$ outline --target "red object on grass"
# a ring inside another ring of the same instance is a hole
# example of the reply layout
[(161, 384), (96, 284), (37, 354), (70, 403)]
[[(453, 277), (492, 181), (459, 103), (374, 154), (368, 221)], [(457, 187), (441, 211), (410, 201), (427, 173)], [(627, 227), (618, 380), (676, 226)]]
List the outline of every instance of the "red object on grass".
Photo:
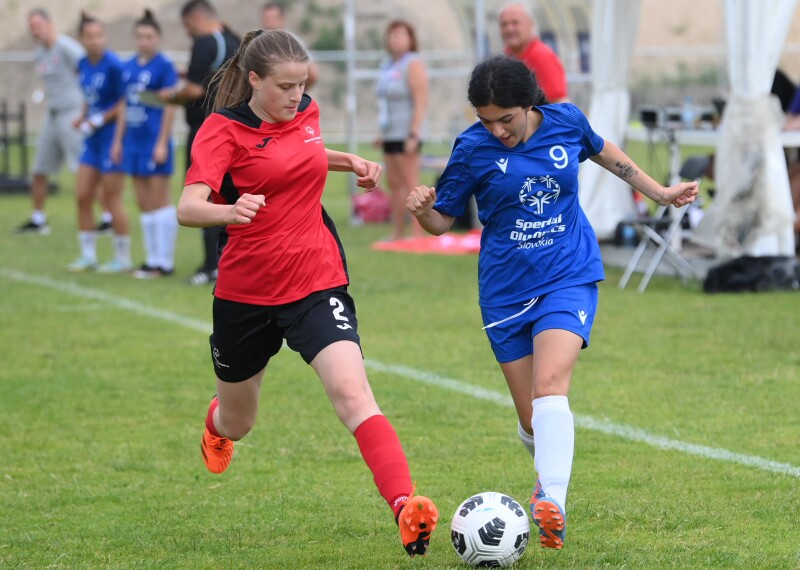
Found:
[(389, 221), (391, 210), (391, 202), (389, 197), (383, 192), (377, 188), (370, 192), (354, 195), (353, 200), (354, 213), (363, 223), (383, 223)]
[(382, 251), (389, 251), (422, 254), (459, 255), (474, 254), (480, 251), (481, 230), (473, 230), (467, 233), (447, 233), (440, 236), (429, 236), (414, 238), (406, 238), (399, 240), (380, 242), (372, 243), (372, 249)]

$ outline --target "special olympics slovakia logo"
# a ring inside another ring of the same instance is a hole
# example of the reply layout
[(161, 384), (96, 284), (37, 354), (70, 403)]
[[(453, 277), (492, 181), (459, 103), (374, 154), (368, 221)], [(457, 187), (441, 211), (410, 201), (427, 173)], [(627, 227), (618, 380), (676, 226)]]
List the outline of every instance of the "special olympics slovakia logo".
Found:
[(533, 208), (535, 215), (543, 215), (546, 205), (553, 204), (558, 200), (561, 190), (559, 184), (553, 177), (548, 175), (544, 176), (536, 176), (528, 177), (523, 184), (519, 193), (519, 199), (523, 205)]

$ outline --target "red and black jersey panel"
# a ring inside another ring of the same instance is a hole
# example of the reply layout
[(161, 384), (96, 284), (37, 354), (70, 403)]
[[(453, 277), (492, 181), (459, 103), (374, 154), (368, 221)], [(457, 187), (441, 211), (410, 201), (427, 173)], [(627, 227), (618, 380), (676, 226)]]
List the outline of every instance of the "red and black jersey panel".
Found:
[(192, 165), (187, 174), (186, 185), (201, 183), (211, 187), (213, 201), (218, 204), (234, 204), (243, 193), (264, 195), (266, 203), (249, 224), (227, 226), (228, 240), (221, 257), (215, 296), (232, 301), (271, 306), (296, 301), (314, 292), (348, 283), (343, 250), (334, 226), (322, 209), (321, 198), (328, 172), (328, 161), (319, 127), (319, 107), (305, 94), (295, 118), (288, 122), (266, 123), (254, 114), (246, 102), (210, 115), (199, 131), (192, 150)]

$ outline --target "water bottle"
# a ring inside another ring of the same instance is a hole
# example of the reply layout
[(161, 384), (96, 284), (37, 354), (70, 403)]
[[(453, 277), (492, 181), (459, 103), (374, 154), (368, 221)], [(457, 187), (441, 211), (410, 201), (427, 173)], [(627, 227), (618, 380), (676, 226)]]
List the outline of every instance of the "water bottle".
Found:
[(687, 129), (691, 129), (695, 127), (695, 120), (696, 116), (692, 97), (689, 95), (687, 95), (684, 100), (681, 116), (681, 120), (683, 128)]

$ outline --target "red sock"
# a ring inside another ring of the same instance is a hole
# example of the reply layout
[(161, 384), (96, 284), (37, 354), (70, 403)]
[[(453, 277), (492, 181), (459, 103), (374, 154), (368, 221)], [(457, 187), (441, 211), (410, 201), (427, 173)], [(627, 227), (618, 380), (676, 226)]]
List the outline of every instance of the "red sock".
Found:
[(214, 424), (213, 418), (214, 412), (217, 408), (219, 404), (218, 397), (214, 397), (210, 403), (209, 408), (205, 422), (206, 427), (211, 434), (217, 437), (222, 437), (217, 431)]
[(412, 491), (412, 483), (407, 461), (398, 437), (394, 429), (386, 417), (382, 415), (375, 415), (362, 422), (357, 428), (354, 433), (363, 458), (372, 472), (378, 491), (391, 507), (396, 519)]

